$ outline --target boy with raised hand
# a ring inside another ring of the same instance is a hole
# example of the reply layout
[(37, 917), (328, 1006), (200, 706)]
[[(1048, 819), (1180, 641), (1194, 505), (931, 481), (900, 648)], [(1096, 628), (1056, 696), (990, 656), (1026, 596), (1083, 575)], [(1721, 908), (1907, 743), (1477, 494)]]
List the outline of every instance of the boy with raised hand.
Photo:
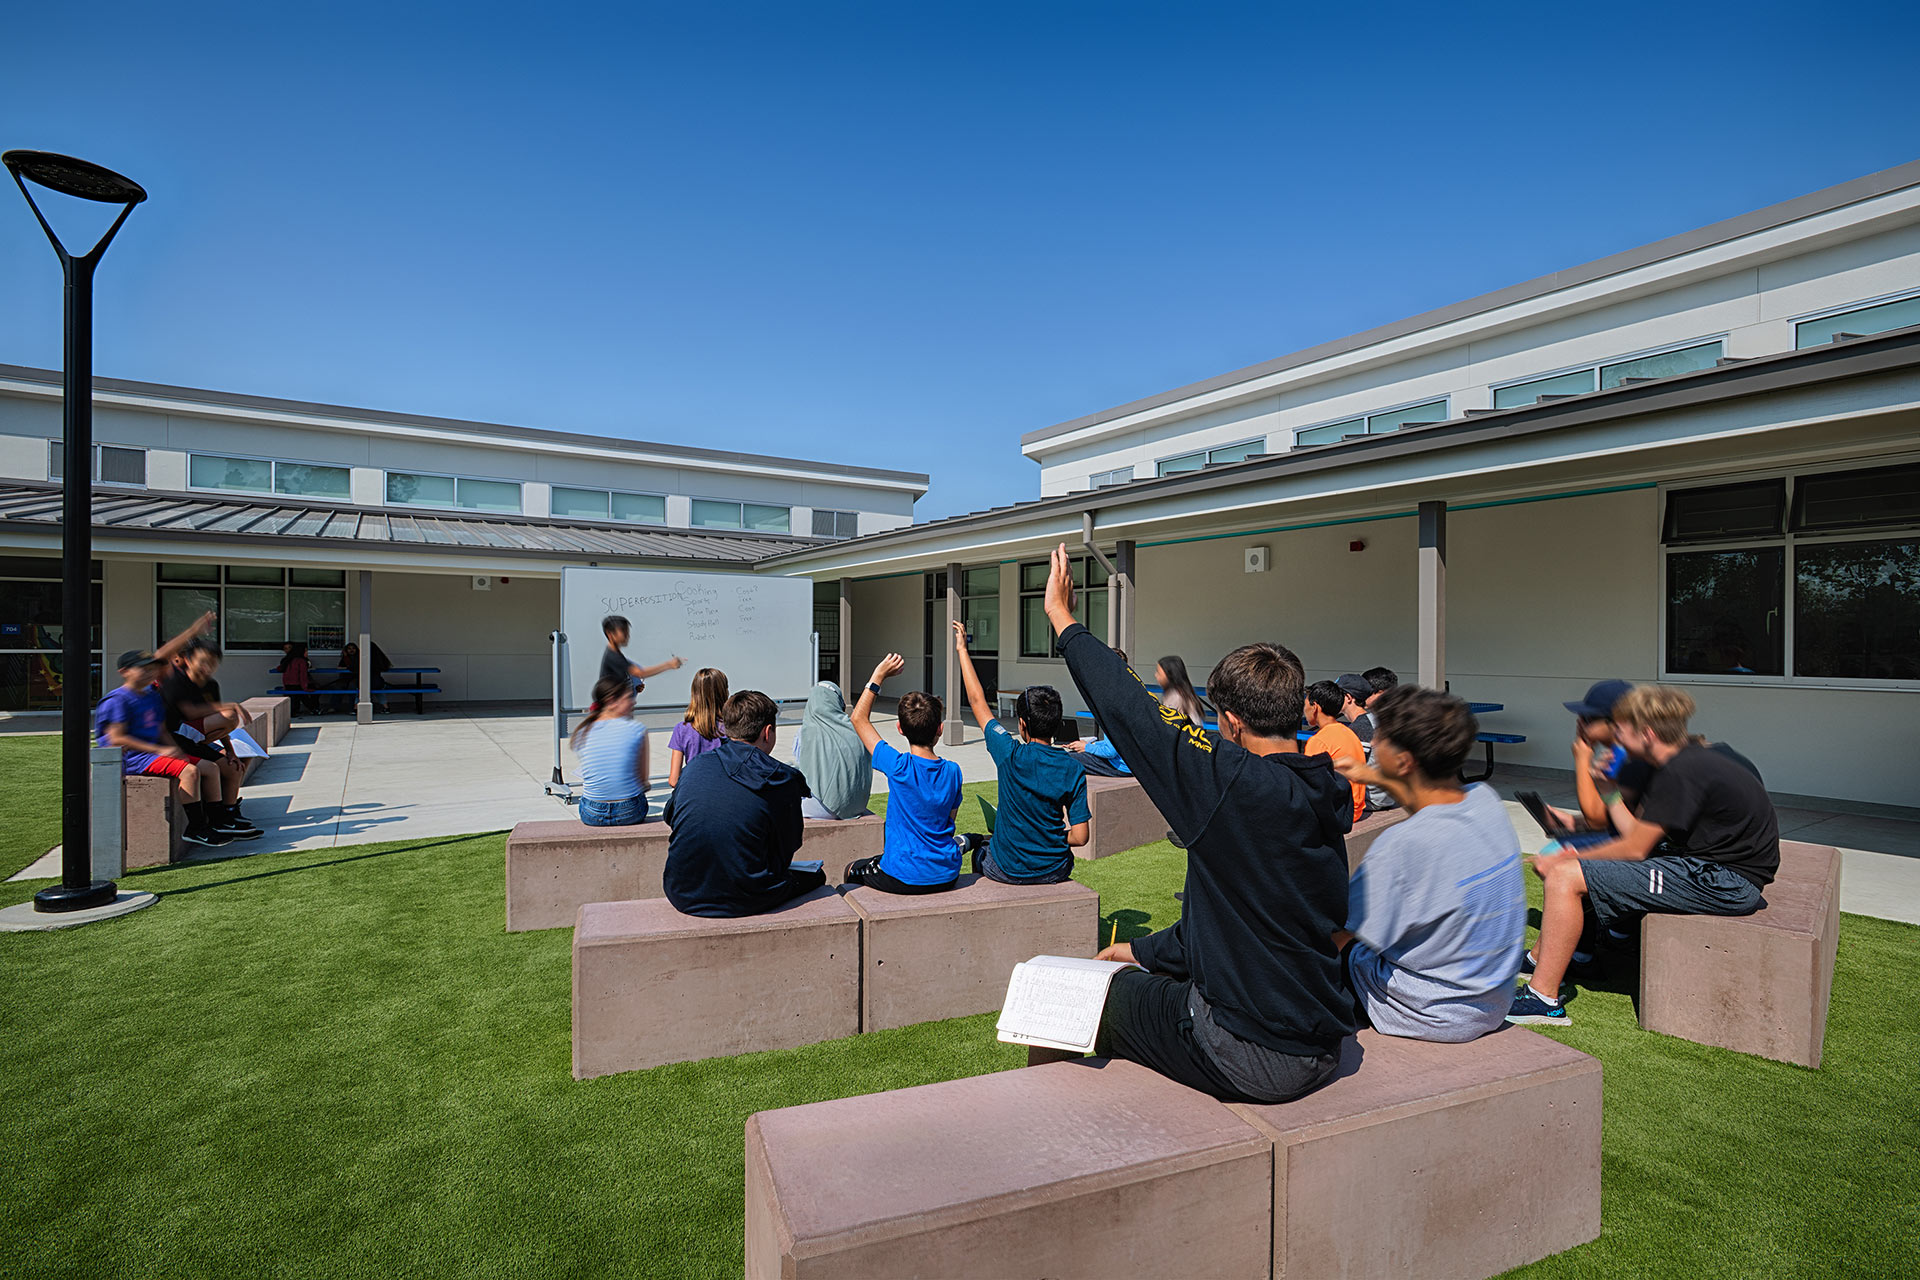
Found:
[(623, 651), (631, 636), (631, 625), (628, 619), (619, 615), (609, 615), (603, 619), (603, 632), (607, 641), (607, 648), (603, 653), (599, 679), (612, 678), (630, 682), (635, 694), (643, 690), (645, 680), (665, 671), (677, 669), (683, 665), (683, 659), (676, 655), (664, 662), (650, 667), (642, 667), (631, 662)]
[(944, 703), (936, 696), (913, 690), (900, 697), (897, 710), (898, 726), (910, 749), (903, 753), (884, 741), (871, 722), (871, 708), (885, 680), (904, 669), (904, 658), (890, 652), (875, 669), (850, 714), (851, 723), (872, 756), (872, 767), (889, 778), (882, 855), (850, 862), (845, 873), (845, 882), (899, 894), (930, 894), (955, 888), (960, 873), (962, 844), (954, 835), (954, 816), (961, 797), (962, 774), (957, 763), (939, 758), (934, 749), (944, 722)]
[(1219, 712), (1220, 731), (1207, 731), (1160, 705), (1117, 654), (1076, 621), (1065, 545), (1055, 549), (1045, 600), (1046, 613), (1076, 685), (1188, 853), (1184, 915), (1171, 928), (1107, 948), (1100, 957), (1139, 964), (1115, 974), (1103, 1013), (1095, 1053), (1133, 1060), (1222, 1100), (1272, 1103), (1299, 1097), (1331, 1079), (1338, 1068), (1340, 1043), (1358, 1024), (1331, 937), (1347, 918), (1347, 869), (1344, 840), (1352, 821), (1351, 789), (1325, 756), (1302, 756), (1295, 740), (1306, 684), (1299, 659), (1278, 643), (1245, 644), (1222, 660), (1207, 680), (1208, 697)]
[[(1305, 718), (1313, 732), (1305, 747), (1306, 755), (1329, 755), (1337, 765), (1365, 765), (1366, 752), (1359, 738), (1339, 717), (1347, 697), (1334, 681), (1319, 681), (1308, 688), (1304, 705)], [(1359, 783), (1349, 783), (1352, 802), (1352, 821), (1358, 822), (1366, 809), (1366, 787)]]
[(1597, 925), (1609, 928), (1652, 912), (1744, 916), (1766, 905), (1762, 892), (1779, 868), (1779, 843), (1775, 809), (1755, 769), (1736, 754), (1689, 738), (1687, 728), (1696, 704), (1683, 690), (1644, 684), (1623, 695), (1610, 709), (1614, 739), (1631, 757), (1654, 767), (1636, 815), (1613, 805), (1620, 830), (1616, 839), (1574, 851), (1551, 845), (1532, 861), (1545, 889), (1541, 929), (1535, 949), (1522, 959), (1521, 970), (1530, 976), (1513, 998), (1508, 1022), (1565, 1025), (1569, 1018), (1559, 998), (1561, 984), (1583, 929), (1583, 901), (1591, 906)]
[(1478, 724), (1464, 701), (1443, 692), (1400, 685), (1378, 699), (1371, 765), (1357, 766), (1335, 759), (1346, 778), (1387, 789), (1410, 817), (1379, 835), (1350, 879), (1348, 923), (1333, 939), (1343, 950), (1346, 977), (1365, 1017), (1381, 1033), (1445, 1042), (1463, 1042), (1500, 1028), (1509, 1010), (1527, 920), (1520, 846), (1499, 796), (1483, 782), (1463, 788), (1458, 777), (1475, 744)]
[(995, 718), (971, 660), (964, 623), (951, 624), (966, 696), (977, 722), (983, 726), (988, 751), (998, 770), (998, 811), (991, 840), (974, 846), (971, 870), (993, 880), (1014, 884), (1052, 884), (1070, 880), (1074, 862), (1071, 848), (1085, 845), (1091, 837), (1085, 772), (1070, 754), (1051, 744), (1062, 723), (1062, 704), (1058, 692), (1050, 686), (1029, 686), (1016, 699), (1018, 739)]
[(187, 822), (184, 841), (207, 847), (222, 847), (232, 840), (214, 826), (199, 799), (200, 767), (176, 744), (166, 729), (166, 706), (157, 681), (172, 659), (212, 625), (216, 615), (210, 611), (155, 652), (132, 650), (123, 653), (117, 662), (123, 685), (107, 692), (95, 709), (96, 745), (122, 749), (123, 774), (170, 777)]
[[(245, 712), (238, 704), (218, 702), (214, 675), (222, 658), (219, 649), (204, 638), (197, 638), (171, 663), (159, 686), (165, 708), (165, 724), (170, 740), (195, 762), (200, 779), (203, 810), (211, 825), (234, 840), (257, 839), (264, 833), (239, 813), (239, 794), (247, 769), (234, 755), (228, 734), (243, 724)], [(198, 740), (180, 733), (184, 725), (201, 735)]]

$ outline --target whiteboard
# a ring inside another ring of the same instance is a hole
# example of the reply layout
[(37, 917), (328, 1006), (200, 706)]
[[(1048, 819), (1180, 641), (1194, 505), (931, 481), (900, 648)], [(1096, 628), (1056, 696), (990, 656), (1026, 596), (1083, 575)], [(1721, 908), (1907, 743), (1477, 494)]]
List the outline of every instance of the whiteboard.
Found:
[(649, 678), (637, 704), (644, 707), (685, 707), (693, 674), (703, 666), (725, 670), (731, 690), (757, 689), (778, 701), (804, 699), (817, 678), (813, 633), (813, 584), (810, 579), (742, 574), (568, 566), (562, 569), (560, 630), (565, 637), (557, 668), (564, 687), (557, 691), (564, 710), (581, 710), (589, 703), (606, 643), (600, 622), (613, 613), (629, 618), (633, 631), (624, 652), (634, 664), (648, 668), (678, 654), (686, 665)]

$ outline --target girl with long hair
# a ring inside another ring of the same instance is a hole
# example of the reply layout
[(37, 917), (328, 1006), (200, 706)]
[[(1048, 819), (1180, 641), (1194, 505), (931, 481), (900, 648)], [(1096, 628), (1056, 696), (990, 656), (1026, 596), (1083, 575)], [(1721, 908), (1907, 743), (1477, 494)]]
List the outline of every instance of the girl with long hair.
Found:
[(587, 714), (574, 731), (570, 740), (583, 776), (583, 793), (578, 806), (582, 822), (590, 826), (627, 826), (646, 822), (648, 815), (646, 792), (650, 770), (645, 726), (632, 718), (633, 692), (629, 679), (604, 677), (594, 685), (593, 700)]
[(717, 747), (723, 736), (719, 718), (721, 708), (730, 696), (727, 675), (719, 669), (707, 667), (697, 671), (692, 679), (690, 700), (682, 722), (675, 727), (670, 736), (668, 786), (677, 786), (681, 772), (687, 762)]
[(1206, 722), (1205, 709), (1194, 687), (1183, 659), (1177, 655), (1169, 655), (1161, 658), (1156, 666), (1155, 679), (1161, 690), (1160, 700), (1164, 705), (1184, 714), (1195, 726), (1204, 726)]

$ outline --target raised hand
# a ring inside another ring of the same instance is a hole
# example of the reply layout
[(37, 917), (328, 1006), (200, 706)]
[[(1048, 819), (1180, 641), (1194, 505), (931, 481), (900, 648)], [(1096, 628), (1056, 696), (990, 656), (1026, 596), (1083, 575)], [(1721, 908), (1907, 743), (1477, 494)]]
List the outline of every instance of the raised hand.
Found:
[(905, 664), (903, 657), (897, 653), (889, 653), (874, 669), (872, 683), (881, 684), (887, 679), (903, 671)]
[(956, 620), (951, 623), (956, 652), (965, 655), (968, 651), (968, 639), (965, 624)]

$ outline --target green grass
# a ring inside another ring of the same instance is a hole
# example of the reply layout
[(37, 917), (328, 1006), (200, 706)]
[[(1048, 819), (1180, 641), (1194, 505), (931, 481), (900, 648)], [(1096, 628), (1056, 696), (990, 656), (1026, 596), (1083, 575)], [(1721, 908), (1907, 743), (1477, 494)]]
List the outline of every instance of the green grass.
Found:
[[(119, 921), (63, 933), (0, 935), (6, 1035), (0, 1038), (0, 1158), (7, 1172), (0, 1249), (9, 1276), (738, 1275), (741, 1257), (742, 1125), (751, 1111), (1013, 1068), (1024, 1056), (993, 1041), (991, 1013), (807, 1047), (576, 1082), (569, 1077), (569, 932), (502, 932), (502, 838), (496, 834), (271, 855), (129, 875), (127, 883), (163, 894), (158, 906)], [(1824, 1065), (1817, 1073), (1639, 1032), (1625, 995), (1586, 991), (1561, 1038), (1605, 1062), (1604, 1232), (1600, 1241), (1524, 1271), (1536, 1276), (1912, 1276), (1920, 1232), (1915, 1083), (1920, 1037), (1904, 999), (1920, 929), (1846, 916)], [(1171, 921), (1185, 856), (1163, 843), (1080, 868), (1125, 939)], [(3, 857), (18, 867), (52, 843), (51, 742), (0, 741), (0, 799), (10, 816)], [(35, 885), (8, 884), (0, 901), (22, 901)], [(962, 826), (978, 829), (979, 807), (968, 802)]]

